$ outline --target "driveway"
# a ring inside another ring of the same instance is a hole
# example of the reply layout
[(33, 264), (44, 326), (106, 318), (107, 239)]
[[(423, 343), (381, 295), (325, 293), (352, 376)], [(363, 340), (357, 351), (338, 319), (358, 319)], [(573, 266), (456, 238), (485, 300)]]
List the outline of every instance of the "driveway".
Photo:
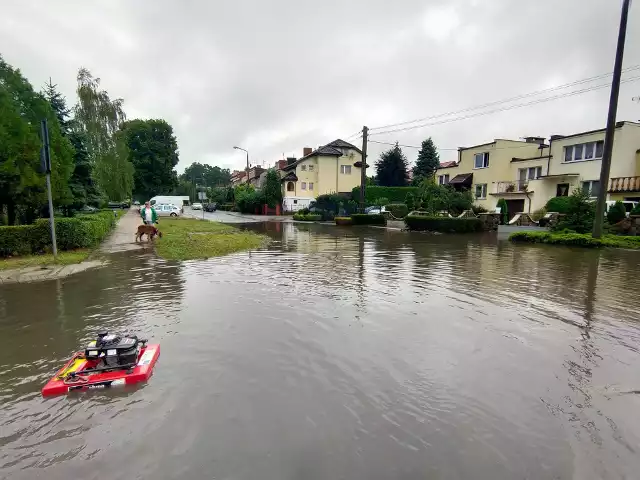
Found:
[(214, 212), (204, 212), (200, 210), (193, 210), (189, 207), (184, 207), (184, 216), (186, 217), (199, 218), (224, 223), (252, 223), (272, 221), (291, 221), (291, 217), (284, 216), (264, 215), (252, 215), (235, 212), (218, 211)]

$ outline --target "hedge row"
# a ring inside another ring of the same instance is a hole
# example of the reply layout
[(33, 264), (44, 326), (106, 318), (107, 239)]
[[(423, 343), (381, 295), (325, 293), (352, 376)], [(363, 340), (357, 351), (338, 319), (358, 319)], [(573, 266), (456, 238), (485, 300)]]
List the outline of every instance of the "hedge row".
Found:
[(314, 214), (310, 213), (306, 214), (305, 214), (298, 213), (294, 214), (293, 219), (297, 221), (309, 221), (307, 222), (321, 221), (322, 219), (322, 215), (318, 214)]
[(386, 211), (388, 211), (393, 217), (398, 218), (403, 218), (407, 216), (409, 212), (408, 206), (403, 203), (399, 204), (390, 204), (385, 207)]
[(336, 225), (341, 226), (348, 226), (352, 225), (352, 221), (351, 217), (336, 217), (334, 218)]
[(461, 218), (439, 217), (411, 215), (405, 218), (405, 223), (410, 230), (421, 231), (429, 231), (445, 233), (466, 233), (482, 231), (483, 227), (482, 221), (477, 218)]
[(353, 214), (351, 217), (352, 224), (355, 225), (382, 225), (382, 226), (386, 225), (386, 220), (383, 214)]
[[(365, 201), (371, 205), (376, 200), (380, 198), (386, 198), (392, 203), (404, 203), (408, 193), (412, 193), (414, 196), (418, 196), (419, 187), (394, 187), (372, 186), (367, 186), (365, 189)], [(352, 191), (352, 198), (357, 201), (359, 201), (360, 195), (360, 187), (355, 187)]]
[(609, 247), (635, 249), (640, 249), (640, 237), (624, 236), (607, 235), (599, 239), (591, 237), (591, 234), (565, 233), (533, 232), (522, 231), (511, 234), (508, 240), (518, 243), (538, 243), (560, 245), (575, 246), (591, 248)]
[(224, 211), (233, 211), (234, 209), (234, 205), (232, 204), (222, 204), (217, 206), (217, 210)]
[[(79, 215), (73, 218), (55, 218), (57, 246), (59, 250), (68, 250), (91, 247), (96, 245), (102, 241), (116, 223), (113, 213), (109, 211), (88, 215)], [(21, 226), (6, 226), (0, 227), (0, 257), (41, 253), (51, 248), (50, 232), (48, 219), (38, 219), (34, 224)]]

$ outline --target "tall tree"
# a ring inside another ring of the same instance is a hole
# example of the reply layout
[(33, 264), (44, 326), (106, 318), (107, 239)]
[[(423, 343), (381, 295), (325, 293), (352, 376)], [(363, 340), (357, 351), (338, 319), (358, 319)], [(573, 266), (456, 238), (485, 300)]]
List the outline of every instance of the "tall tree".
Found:
[(177, 142), (171, 126), (163, 119), (151, 120), (143, 120), (137, 119), (123, 123), (122, 131), (117, 134), (128, 147), (129, 160), (134, 168), (134, 195), (144, 200), (154, 195), (170, 193), (177, 185), (177, 174), (174, 169), (179, 160)]
[(435, 173), (440, 164), (439, 154), (435, 145), (431, 137), (430, 137), (422, 142), (416, 163), (413, 169), (413, 182), (415, 185), (419, 185), (423, 179), (432, 177)]
[(74, 149), (74, 169), (69, 182), (69, 185), (73, 200), (69, 207), (71, 209), (79, 209), (87, 204), (97, 205), (102, 201), (92, 176), (92, 166), (83, 136), (77, 129), (73, 129), (73, 119), (70, 118), (71, 110), (67, 107), (66, 99), (57, 89), (57, 85), (53, 84), (51, 80), (46, 84), (43, 94), (50, 104), (53, 109), (61, 129), (61, 133), (70, 141)]
[(87, 69), (81, 68), (78, 73), (77, 79), (78, 83), (77, 87), (78, 103), (75, 107), (75, 118), (74, 127), (78, 133), (83, 134), (90, 160), (94, 169), (94, 176), (98, 187), (112, 200), (120, 200), (130, 197), (133, 186), (133, 165), (129, 162), (126, 144), (115, 136), (126, 119), (122, 99), (111, 100), (107, 92), (100, 89), (100, 78), (94, 78)]
[(230, 182), (231, 174), (229, 169), (222, 169), (217, 166), (213, 166), (206, 164), (202, 164), (198, 162), (195, 162), (188, 166), (180, 177), (181, 179), (195, 183), (204, 185), (210, 188), (225, 186), (229, 186)]
[(394, 147), (382, 153), (375, 165), (377, 174), (376, 176), (378, 185), (383, 186), (407, 186), (408, 182), (408, 162), (397, 142)]
[(53, 202), (57, 206), (66, 205), (72, 200), (68, 184), (73, 168), (73, 148), (68, 140), (61, 135), (61, 129), (55, 114), (48, 101), (40, 94), (35, 92), (32, 86), (21, 74), (19, 70), (14, 69), (0, 57), (0, 211), (6, 209), (9, 223), (13, 225), (17, 221), (28, 223), (38, 216), (40, 209), (47, 204), (44, 174), (39, 173), (40, 161), (40, 121), (45, 118), (48, 120), (51, 151), (52, 174), (51, 172)]
[(272, 168), (267, 171), (263, 192), (265, 197), (265, 201), (269, 207), (274, 208), (282, 202), (282, 186), (280, 177), (275, 169)]

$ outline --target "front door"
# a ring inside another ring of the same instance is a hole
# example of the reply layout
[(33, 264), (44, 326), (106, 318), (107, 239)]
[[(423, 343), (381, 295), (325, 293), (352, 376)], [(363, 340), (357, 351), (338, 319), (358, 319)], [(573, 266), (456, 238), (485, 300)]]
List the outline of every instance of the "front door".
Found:
[(512, 200), (506, 200), (509, 219), (510, 220), (518, 213), (524, 212), (525, 199), (514, 199)]

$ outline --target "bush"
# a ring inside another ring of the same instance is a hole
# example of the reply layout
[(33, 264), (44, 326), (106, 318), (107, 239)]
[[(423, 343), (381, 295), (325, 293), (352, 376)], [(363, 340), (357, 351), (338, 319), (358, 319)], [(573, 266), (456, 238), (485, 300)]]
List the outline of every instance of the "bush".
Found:
[(483, 213), (488, 213), (488, 210), (484, 207), (480, 205), (472, 205), (471, 208), (472, 212), (477, 215)]
[(351, 217), (335, 217), (335, 221), (336, 225), (343, 226), (350, 226), (352, 225), (352, 221)]
[(404, 202), (407, 205), (409, 212), (414, 211), (416, 206), (415, 203), (415, 197), (413, 193), (409, 192), (406, 196)]
[(626, 218), (626, 210), (623, 203), (621, 201), (617, 201), (608, 209), (607, 214), (607, 219), (610, 225), (614, 225), (618, 223)]
[(223, 204), (217, 206), (217, 210), (224, 211), (233, 211), (234, 207), (234, 205), (232, 204)]
[(460, 215), (463, 211), (472, 209), (473, 201), (470, 191), (459, 192), (449, 186), (439, 185), (434, 182), (433, 179), (426, 179), (421, 184), (419, 192), (419, 199), (417, 207), (426, 211), (432, 216), (441, 211), (447, 211), (453, 215)]
[[(419, 191), (419, 187), (394, 187), (372, 186), (367, 186), (365, 190), (365, 202), (368, 204), (372, 204), (377, 199), (382, 197), (386, 198), (391, 202), (397, 202), (401, 203), (405, 201), (407, 195), (410, 193), (417, 197)], [(360, 187), (355, 187), (352, 191), (352, 199), (359, 202), (360, 196)]]
[(322, 220), (322, 216), (319, 214), (310, 214), (312, 213), (306, 214), (305, 214), (298, 213), (294, 214), (293, 219), (297, 221), (306, 221), (311, 222), (318, 221)]
[(532, 219), (539, 222), (542, 218), (543, 219), (547, 212), (546, 208), (543, 207), (533, 212), (531, 216)]
[(566, 215), (560, 219), (553, 229), (557, 231), (567, 229), (580, 233), (587, 233), (591, 231), (595, 217), (595, 203), (591, 201), (589, 195), (581, 189), (577, 189), (568, 197)]
[(609, 247), (635, 249), (640, 249), (640, 237), (607, 235), (599, 239), (593, 238), (590, 234), (568, 233), (559, 233), (539, 232), (524, 231), (511, 234), (509, 240), (516, 243), (538, 243), (560, 245), (575, 246), (591, 248)]
[(631, 210), (630, 215), (640, 215), (640, 202)]
[(393, 217), (398, 218), (403, 218), (407, 216), (409, 212), (408, 206), (404, 204), (390, 204), (386, 206), (386, 211), (390, 213)]
[(553, 212), (565, 214), (568, 213), (569, 206), (570, 202), (570, 197), (566, 196), (562, 196), (560, 197), (554, 197), (549, 200), (546, 205), (545, 208), (547, 212)]
[(382, 226), (386, 225), (386, 220), (383, 214), (353, 214), (351, 217), (353, 225), (382, 225)]
[(405, 218), (405, 223), (410, 230), (423, 231), (429, 231), (445, 233), (466, 233), (482, 231), (483, 227), (482, 221), (477, 218), (458, 218), (442, 217), (426, 216), (410, 215)]
[(509, 222), (509, 217), (508, 206), (505, 199), (504, 198), (500, 198), (497, 203), (496, 207), (501, 209), (501, 214), (500, 212), (501, 218), (501, 224), (506, 226)]
[(390, 203), (388, 198), (384, 197), (379, 197), (381, 198), (377, 198), (373, 203), (374, 206), (385, 206), (389, 204)]
[[(60, 251), (92, 247), (100, 243), (110, 231), (115, 223), (115, 219), (111, 210), (88, 215), (78, 215), (73, 218), (59, 218), (55, 219), (57, 246)], [(24, 255), (41, 253), (46, 249), (51, 247), (49, 224), (49, 219), (38, 219), (33, 225), (0, 227), (0, 256), (4, 257), (16, 255)]]

